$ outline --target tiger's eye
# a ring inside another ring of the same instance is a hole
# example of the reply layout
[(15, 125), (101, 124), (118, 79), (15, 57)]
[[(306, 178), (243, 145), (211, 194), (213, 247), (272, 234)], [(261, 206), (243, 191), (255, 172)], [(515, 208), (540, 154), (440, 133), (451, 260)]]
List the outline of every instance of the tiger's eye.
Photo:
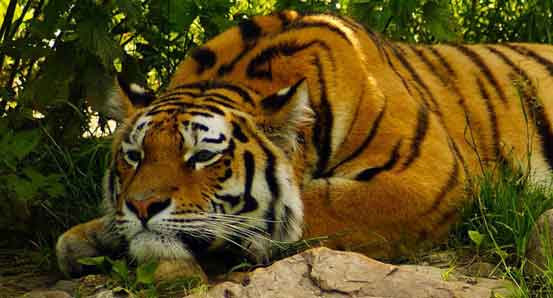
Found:
[(200, 163), (208, 161), (212, 159), (217, 153), (207, 150), (200, 150), (200, 151), (193, 155), (190, 159), (190, 161), (195, 163), (200, 162)]
[(139, 151), (135, 150), (130, 150), (126, 152), (127, 159), (133, 162), (138, 163), (141, 159), (141, 153)]

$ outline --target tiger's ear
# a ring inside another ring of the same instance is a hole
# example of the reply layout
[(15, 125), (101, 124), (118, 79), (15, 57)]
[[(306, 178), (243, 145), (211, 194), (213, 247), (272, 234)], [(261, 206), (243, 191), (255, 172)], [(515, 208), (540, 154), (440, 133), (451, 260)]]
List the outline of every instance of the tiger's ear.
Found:
[(128, 83), (119, 77), (114, 84), (113, 91), (107, 101), (107, 115), (118, 121), (122, 121), (134, 113), (138, 109), (147, 106), (155, 99), (155, 95), (152, 91), (134, 83)]
[(285, 88), (261, 100), (261, 107), (263, 111), (259, 124), (269, 139), (284, 150), (288, 152), (293, 151), (296, 147), (300, 130), (312, 122), (314, 118), (314, 114), (310, 107), (309, 93), (308, 86), (306, 79), (303, 79), (293, 85)]

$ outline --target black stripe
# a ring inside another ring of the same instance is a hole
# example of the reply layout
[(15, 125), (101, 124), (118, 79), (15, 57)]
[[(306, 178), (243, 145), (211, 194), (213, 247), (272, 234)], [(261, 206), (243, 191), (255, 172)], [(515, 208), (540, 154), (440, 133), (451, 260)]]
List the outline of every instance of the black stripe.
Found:
[(250, 94), (246, 90), (239, 86), (219, 81), (201, 81), (199, 82), (184, 84), (180, 85), (173, 88), (174, 90), (183, 89), (198, 89), (202, 92), (215, 89), (220, 89), (229, 90), (237, 94), (246, 102), (254, 106), (254, 102)]
[(233, 122), (232, 123), (233, 129), (232, 133), (234, 138), (235, 138), (241, 142), (243, 143), (247, 143), (249, 139), (248, 138), (243, 132), (241, 128), (237, 123)]
[(254, 211), (258, 208), (258, 204), (257, 200), (253, 197), (251, 193), (252, 187), (255, 171), (255, 164), (254, 155), (249, 151), (245, 151), (243, 155), (245, 172), (245, 186), (243, 198), (244, 200), (244, 204), (241, 210), (236, 213), (237, 214), (247, 213)]
[(288, 18), (287, 14), (283, 11), (281, 11), (276, 14), (278, 18), (281, 22), (282, 23), (282, 27), (285, 27), (289, 25), (291, 20), (289, 19)]
[(154, 100), (153, 104), (158, 104), (166, 101), (178, 99), (183, 96), (188, 96), (194, 98), (200, 96), (200, 94), (191, 92), (185, 92), (179, 91), (181, 92), (174, 92), (166, 93), (161, 96), (155, 101)]
[(388, 65), (396, 75), (400, 79), (408, 94), (412, 96), (412, 93), (408, 84), (407, 83), (406, 79), (403, 76), (394, 65), (391, 61), (390, 57), (387, 52), (387, 51), (383, 49), (383, 51), (384, 57)]
[(231, 178), (233, 173), (231, 168), (227, 168), (225, 171), (223, 176), (217, 178), (217, 179), (219, 183), (223, 183), (230, 178)]
[(246, 69), (246, 75), (251, 78), (272, 80), (272, 72), (270, 67), (270, 63), (273, 58), (280, 56), (291, 56), (299, 52), (309, 48), (315, 45), (321, 46), (323, 48), (328, 52), (330, 52), (330, 47), (320, 40), (316, 40), (303, 44), (301, 44), (296, 41), (290, 41), (282, 42), (264, 49), (252, 59), (250, 61)]
[(376, 135), (383, 117), (387, 108), (387, 100), (386, 100), (383, 108), (382, 108), (373, 122), (371, 127), (365, 139), (357, 149), (353, 151), (353, 153), (346, 158), (341, 161), (336, 165), (329, 171), (321, 177), (330, 177), (334, 175), (334, 171), (339, 167), (344, 164), (354, 159), (360, 155), (369, 145)]
[(189, 115), (196, 116), (200, 116), (208, 118), (212, 118), (213, 116), (214, 115), (205, 112), (197, 111), (192, 111), (188, 112)]
[(385, 171), (388, 171), (392, 169), (399, 159), (399, 150), (401, 146), (401, 140), (399, 140), (393, 148), (389, 159), (386, 163), (381, 166), (370, 168), (362, 171), (353, 179), (360, 181), (368, 181), (372, 179), (377, 175)]
[[(367, 90), (365, 83), (361, 88), (361, 92), (359, 96), (359, 101), (357, 102), (355, 111), (353, 116), (350, 121), (349, 125), (350, 124), (345, 135), (346, 136), (351, 136), (353, 129), (358, 121), (358, 118), (360, 113), (362, 109), (361, 107), (363, 100), (365, 96), (366, 88)], [(347, 141), (348, 140), (346, 140), (342, 142), (342, 144)]]
[(283, 210), (281, 214), (279, 222), (281, 222), (281, 239), (283, 239), (287, 238), (285, 233), (289, 232), (292, 227), (292, 223), (297, 221), (296, 220), (295, 215), (290, 207), (285, 205)]
[(236, 104), (236, 101), (235, 101), (229, 97), (223, 94), (218, 93), (214, 91), (215, 92), (207, 92), (203, 95), (206, 96), (213, 97), (223, 101), (229, 102), (227, 103), (231, 104)]
[(175, 108), (167, 108), (165, 109), (158, 109), (152, 110), (147, 113), (146, 112), (146, 116), (153, 116), (162, 113), (168, 113), (170, 114), (175, 112), (178, 110)]
[(281, 95), (276, 93), (265, 98), (261, 101), (261, 105), (263, 109), (269, 112), (275, 112), (279, 110), (286, 105), (289, 101), (296, 93), (298, 87), (303, 83), (305, 79), (302, 79), (295, 84), (291, 87), (289, 89), (286, 93)]
[(215, 52), (210, 49), (206, 47), (201, 47), (192, 51), (191, 56), (198, 64), (198, 68), (197, 68), (196, 72), (198, 75), (202, 73), (206, 70), (212, 67), (216, 64), (216, 57), (217, 59)]
[(230, 204), (233, 209), (235, 207), (241, 202), (240, 197), (241, 196), (225, 195), (221, 195), (215, 194), (215, 197), (220, 200), (226, 202)]
[(333, 126), (333, 117), (330, 104), (328, 100), (327, 87), (323, 72), (323, 68), (319, 57), (315, 55), (315, 64), (317, 68), (318, 78), (318, 84), (320, 87), (320, 96), (319, 109), (316, 113), (315, 117), (316, 119), (313, 131), (313, 144), (316, 144), (317, 155), (318, 157), (315, 173), (313, 174), (314, 178), (320, 177), (325, 170), (331, 154), (331, 133)]
[(277, 181), (275, 174), (276, 171), (275, 166), (275, 157), (271, 151), (267, 148), (258, 140), (259, 144), (264, 152), (266, 156), (265, 179), (271, 194), (271, 200), (264, 216), (264, 219), (267, 220), (267, 231), (269, 235), (273, 235), (274, 231), (275, 217), (275, 207), (280, 197), (280, 187)]
[(348, 38), (347, 34), (339, 28), (334, 26), (333, 25), (326, 22), (320, 21), (308, 22), (299, 21), (291, 24), (284, 30), (282, 31), (285, 32), (299, 30), (311, 28), (319, 28), (326, 29), (337, 34), (338, 35), (349, 44), (353, 45), (352, 41)]
[[(426, 83), (422, 79), (414, 68), (404, 56), (399, 49), (395, 47), (391, 47), (393, 55), (399, 60), (402, 65), (410, 74), (413, 79), (418, 85), (422, 87), (428, 96), (434, 107), (429, 107), (431, 110), (439, 115), (442, 115), (439, 109), (439, 105), (430, 89)], [(424, 97), (421, 100), (426, 101)]]
[(110, 198), (112, 202), (116, 202), (117, 200), (117, 193), (116, 186), (119, 175), (115, 162), (113, 162), (111, 168), (108, 173), (108, 184), (107, 189), (108, 187), (108, 191), (107, 193), (111, 195), (111, 198)]
[(206, 106), (199, 106), (213, 113), (218, 114), (223, 116), (226, 114), (223, 111), (216, 107), (208, 105), (204, 105)]
[(504, 44), (504, 46), (508, 47), (514, 51), (524, 56), (526, 56), (530, 57), (540, 64), (544, 67), (545, 67), (549, 74), (553, 76), (553, 62), (543, 57), (534, 51), (530, 49), (524, 47), (511, 44)]
[[(417, 56), (429, 69), (433, 75), (439, 79), (446, 87), (448, 82), (446, 78), (442, 77), (436, 66), (427, 58), (422, 49), (416, 47), (411, 45), (409, 45), (409, 47)], [(435, 49), (431, 48), (431, 49), (435, 51)], [(430, 47), (426, 47), (424, 48), (428, 48)], [(450, 67), (449, 64), (448, 67)]]
[(217, 139), (209, 138), (204, 138), (203, 137), (202, 142), (208, 143), (219, 144), (225, 141), (226, 139), (225, 135), (222, 134), (221, 133)]
[(456, 73), (455, 72), (451, 66), (447, 61), (443, 55), (434, 47), (433, 46), (429, 46), (428, 48), (439, 60), (441, 64), (442, 65), (443, 65), (447, 72), (450, 76), (456, 77)]
[(413, 161), (414, 162), (420, 155), (421, 145), (424, 140), (428, 130), (429, 119), (429, 115), (428, 110), (425, 105), (420, 105), (417, 117), (417, 125), (415, 131), (414, 136), (411, 143), (411, 148), (410, 152), (402, 166), (401, 170), (407, 169)]
[[(444, 81), (444, 85), (448, 86), (452, 88), (453, 92), (455, 92), (459, 98), (458, 102), (463, 110), (466, 117), (468, 117), (468, 108), (466, 105), (465, 100), (456, 83), (458, 81), (454, 79), (458, 76), (457, 75), (453, 68), (441, 53), (433, 46), (429, 46), (428, 48), (432, 53), (439, 61), (441, 65), (445, 68), (449, 78), (447, 82)], [(464, 158), (461, 153), (455, 140), (451, 138), (448, 131), (449, 141), (455, 152), (457, 156), (461, 162), (463, 166), (465, 174), (469, 174), (469, 169)], [(439, 117), (440, 121), (445, 128), (447, 127), (444, 122), (443, 118)]]
[[(543, 153), (550, 167), (553, 168), (553, 130), (550, 122), (547, 116), (543, 105), (537, 96), (537, 92), (535, 86), (528, 80), (524, 82), (520, 83), (514, 75), (510, 78), (514, 83), (527, 106), (529, 112), (528, 114), (533, 120), (538, 132), (541, 137)], [(529, 91), (527, 85), (529, 85), (530, 89)]]
[(230, 139), (229, 142), (228, 147), (222, 152), (225, 154), (229, 156), (231, 160), (234, 158), (235, 148), (236, 150), (236, 145), (233, 139)]
[(500, 100), (505, 103), (507, 103), (507, 98), (503, 90), (495, 77), (492, 73), (490, 69), (483, 60), (481, 56), (477, 53), (466, 46), (462, 45), (456, 45), (455, 47), (458, 51), (462, 53), (472, 61), (482, 72), (488, 81), (494, 88), (499, 96)]
[(499, 133), (499, 129), (497, 121), (497, 117), (495, 109), (490, 100), (490, 96), (485, 88), (484, 84), (481, 79), (482, 78), (477, 77), (476, 82), (477, 80), (477, 85), (479, 89), (480, 95), (484, 102), (485, 103), (489, 118), (492, 134), (492, 149), (495, 159), (502, 159), (500, 156), (499, 139), (500, 141)]
[(262, 28), (258, 25), (252, 20), (245, 20), (238, 25), (240, 33), (244, 46), (241, 52), (229, 63), (221, 65), (218, 70), (218, 76), (224, 76), (232, 72), (236, 64), (254, 47), (256, 43), (258, 38), (263, 34)]
[[(516, 72), (519, 76), (523, 78), (525, 84), (528, 84), (529, 90), (524, 90), (527, 88), (520, 89), (521, 86), (516, 85), (517, 80), (513, 77), (513, 82), (519, 91), (525, 102), (527, 107), (532, 113), (529, 113), (541, 137), (544, 155), (550, 167), (553, 168), (553, 130), (545, 112), (543, 105), (538, 101), (536, 88), (525, 71), (508, 58), (503, 52), (489, 46), (488, 49), (499, 57)], [(502, 45), (511, 49), (513, 47), (509, 45)]]
[(207, 131), (205, 132), (209, 131), (209, 127), (206, 126), (200, 123), (194, 122), (190, 123), (192, 124), (192, 130), (196, 130)]
[(248, 20), (241, 21), (238, 25), (239, 30), (243, 41), (246, 44), (252, 43), (256, 41), (262, 34), (262, 28), (252, 20), (248, 18)]
[(145, 115), (150, 115), (151, 112), (154, 115), (158, 113), (166, 111), (164, 108), (171, 107), (170, 111), (173, 112), (177, 110), (177, 109), (183, 112), (187, 109), (192, 109), (206, 110), (211, 112), (217, 114), (224, 116), (226, 114), (221, 110), (215, 106), (207, 105), (208, 104), (199, 105), (191, 103), (183, 102), (179, 100), (169, 101), (163, 102), (158, 105), (153, 106), (152, 109)]
[(230, 104), (226, 102), (219, 100), (216, 99), (212, 97), (207, 97), (209, 98), (204, 98), (203, 101), (208, 102), (214, 103), (225, 107), (228, 108), (233, 109), (237, 109), (237, 107)]

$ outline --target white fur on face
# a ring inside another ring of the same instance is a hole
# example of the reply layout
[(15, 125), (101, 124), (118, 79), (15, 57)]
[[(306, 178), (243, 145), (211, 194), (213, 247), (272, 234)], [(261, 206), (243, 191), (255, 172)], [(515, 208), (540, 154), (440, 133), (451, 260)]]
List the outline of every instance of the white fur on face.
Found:
[[(187, 161), (200, 151), (205, 150), (216, 153), (222, 153), (229, 145), (231, 131), (228, 123), (222, 116), (216, 115), (212, 117), (206, 117), (198, 115), (191, 118), (186, 124), (180, 123), (179, 128), (183, 138), (185, 148), (190, 148), (183, 157), (185, 161)], [(219, 154), (210, 160), (202, 163), (195, 163), (195, 169), (198, 170), (216, 162), (223, 154)]]
[[(129, 240), (129, 253), (140, 260), (151, 258), (175, 258), (184, 259), (191, 258), (192, 254), (186, 243), (181, 241), (182, 234), (202, 239), (210, 238), (215, 240), (210, 247), (214, 249), (225, 242), (241, 247), (247, 255), (253, 256), (256, 260), (262, 260), (271, 255), (271, 249), (281, 241), (295, 241), (300, 239), (302, 231), (302, 218), (303, 214), (299, 188), (293, 181), (293, 170), (283, 153), (278, 153), (278, 148), (271, 149), (273, 162), (269, 163), (269, 156), (254, 155), (255, 169), (252, 173), (250, 195), (256, 199), (257, 207), (246, 212), (240, 212), (246, 207), (244, 198), (246, 181), (245, 172), (235, 169), (244, 167), (242, 161), (245, 151), (252, 150), (242, 146), (236, 150), (233, 162), (235, 172), (230, 178), (220, 184), (222, 188), (215, 193), (220, 196), (229, 195), (242, 199), (234, 206), (228, 202), (213, 196), (208, 210), (198, 213), (177, 214), (176, 202), (172, 202), (167, 208), (154, 215), (147, 221), (147, 230), (138, 217), (123, 203), (122, 216), (118, 217), (118, 230)], [(195, 166), (196, 170), (206, 167), (218, 160), (229, 146), (232, 137), (233, 125), (219, 114), (208, 117), (201, 115), (195, 115), (179, 123), (178, 129), (182, 136), (185, 150), (183, 158), (185, 162), (203, 149), (220, 154), (213, 159)], [(123, 150), (142, 150), (142, 143), (150, 124), (150, 117), (141, 117), (137, 121), (126, 141), (121, 145)], [(279, 188), (278, 197), (273, 197), (268, 180), (275, 178)], [(273, 177), (267, 177), (270, 163), (273, 167)], [(267, 233), (269, 224), (275, 228), (271, 236)], [(267, 217), (270, 208), (273, 216)], [(186, 218), (186, 222), (178, 221)]]

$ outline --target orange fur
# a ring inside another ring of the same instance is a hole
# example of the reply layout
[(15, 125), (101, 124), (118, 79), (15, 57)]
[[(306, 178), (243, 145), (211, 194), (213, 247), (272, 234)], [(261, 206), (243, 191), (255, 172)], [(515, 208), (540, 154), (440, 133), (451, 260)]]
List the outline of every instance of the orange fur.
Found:
[[(360, 251), (373, 256), (394, 256), (423, 243), (433, 243), (444, 238), (466, 200), (464, 189), (469, 178), (499, 161), (524, 160), (531, 149), (530, 170), (537, 181), (549, 182), (553, 160), (553, 134), (550, 121), (553, 111), (553, 46), (531, 44), (423, 46), (389, 42), (348, 19), (330, 15), (302, 15), (287, 11), (275, 15), (256, 17), (215, 37), (181, 63), (166, 90), (149, 106), (126, 112), (128, 128), (120, 131), (114, 142), (114, 156), (121, 180), (121, 191), (115, 213), (122, 213), (126, 201), (162, 196), (202, 212), (212, 204), (201, 193), (214, 198), (219, 190), (211, 186), (232, 161), (231, 172), (239, 187), (250, 188), (263, 212), (262, 219), (288, 218), (287, 208), (301, 214), (301, 208), (292, 202), (301, 196), (303, 237), (330, 236), (329, 246)], [(183, 145), (188, 136), (179, 125), (194, 113), (204, 112), (207, 105), (217, 107), (225, 124), (214, 121), (205, 125), (228, 134), (236, 144), (231, 156), (224, 156), (199, 170), (184, 166), (196, 147)], [(139, 168), (132, 166), (120, 155), (125, 136), (142, 116), (162, 109), (148, 121), (153, 127), (145, 134), (142, 148), (144, 155)], [(285, 201), (279, 208), (269, 209), (269, 192)], [(298, 235), (287, 235), (287, 225), (272, 238), (294, 240)], [(208, 249), (219, 248), (213, 243)], [(296, 187), (301, 191), (296, 199)]]

